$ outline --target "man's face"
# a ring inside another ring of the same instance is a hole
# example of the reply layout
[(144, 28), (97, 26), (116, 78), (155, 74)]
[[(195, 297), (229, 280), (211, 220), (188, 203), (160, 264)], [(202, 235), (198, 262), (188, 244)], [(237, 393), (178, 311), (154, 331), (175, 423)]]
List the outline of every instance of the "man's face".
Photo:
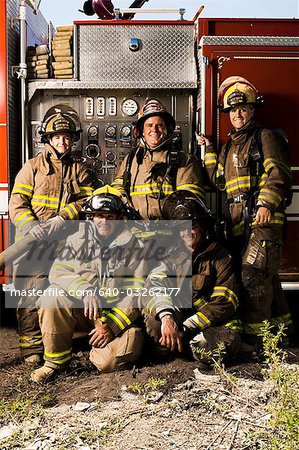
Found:
[(188, 228), (182, 229), (180, 232), (181, 239), (182, 239), (186, 247), (193, 253), (197, 249), (201, 248), (204, 240), (204, 232), (203, 230), (198, 223), (194, 222), (196, 223), (192, 223), (192, 229)]
[(237, 107), (236, 107), (229, 111), (229, 115), (231, 123), (235, 129), (236, 130), (237, 130), (241, 129), (244, 125), (250, 121), (254, 114), (254, 110), (253, 106), (249, 105), (242, 105)]
[(63, 132), (65, 133), (58, 133), (51, 136), (49, 140), (50, 144), (59, 154), (63, 154), (67, 152), (71, 147), (73, 143), (73, 138), (71, 134), (67, 133)]
[(143, 128), (143, 137), (150, 148), (155, 148), (161, 144), (165, 140), (167, 136), (167, 128), (165, 123), (163, 119), (159, 116), (154, 116), (145, 120)]
[(113, 213), (100, 213), (93, 216), (93, 221), (95, 225), (100, 236), (104, 237), (105, 238), (109, 238), (114, 232), (117, 225), (117, 221), (118, 215)]

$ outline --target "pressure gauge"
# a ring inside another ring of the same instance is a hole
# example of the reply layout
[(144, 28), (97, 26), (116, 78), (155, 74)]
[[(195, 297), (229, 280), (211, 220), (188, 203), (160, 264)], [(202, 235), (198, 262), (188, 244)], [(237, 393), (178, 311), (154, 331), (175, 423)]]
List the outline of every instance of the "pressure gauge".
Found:
[(108, 125), (105, 130), (106, 135), (110, 137), (114, 137), (116, 134), (116, 126), (110, 125)]
[(125, 125), (121, 127), (120, 132), (120, 133), (122, 137), (126, 137), (130, 136), (131, 132), (131, 127), (127, 125)]
[(123, 114), (127, 116), (132, 116), (136, 114), (138, 110), (138, 106), (137, 102), (133, 99), (127, 99), (123, 101), (121, 108)]
[(98, 127), (94, 125), (93, 125), (89, 127), (88, 132), (88, 137), (91, 138), (97, 138), (98, 136)]
[(88, 158), (94, 159), (100, 156), (101, 150), (99, 146), (95, 144), (89, 144), (85, 149), (85, 153)]

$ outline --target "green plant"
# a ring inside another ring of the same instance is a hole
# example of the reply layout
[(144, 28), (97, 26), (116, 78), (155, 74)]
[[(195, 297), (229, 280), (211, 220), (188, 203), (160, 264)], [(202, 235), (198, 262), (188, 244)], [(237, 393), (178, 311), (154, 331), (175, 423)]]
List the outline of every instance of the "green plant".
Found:
[(272, 389), (268, 407), (268, 411), (271, 415), (269, 422), (271, 428), (262, 436), (261, 442), (266, 442), (259, 448), (270, 450), (292, 450), (299, 447), (299, 370), (298, 366), (287, 364), (287, 353), (279, 347), (279, 343), (283, 337), (285, 332), (285, 326), (281, 324), (275, 334), (272, 327), (266, 320), (261, 331), (263, 343), (263, 352), (266, 366), (263, 370), (264, 379), (270, 381), (272, 385)]
[(143, 385), (135, 381), (128, 388), (128, 389), (135, 393), (139, 395), (143, 394), (144, 395), (150, 391), (154, 391), (155, 390), (159, 387), (163, 386), (168, 382), (164, 379), (151, 377)]

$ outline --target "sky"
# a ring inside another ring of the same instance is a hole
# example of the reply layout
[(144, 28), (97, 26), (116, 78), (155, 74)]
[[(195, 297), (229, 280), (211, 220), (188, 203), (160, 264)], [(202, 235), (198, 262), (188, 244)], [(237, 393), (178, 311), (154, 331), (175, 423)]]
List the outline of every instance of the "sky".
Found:
[[(246, 1), (234, 0), (164, 0), (149, 0), (141, 9), (166, 8), (179, 8), (181, 7), (186, 9), (185, 19), (192, 20), (200, 6), (205, 5), (200, 17), (229, 17), (233, 18), (244, 17), (255, 18), (253, 17), (276, 18), (287, 18), (294, 17), (298, 18), (299, 14), (299, 0), (248, 0)], [(54, 26), (71, 24), (75, 20), (97, 20), (97, 16), (87, 16), (77, 10), (84, 8), (83, 7), (84, 0), (42, 0), (40, 9), (47, 20), (52, 22)], [(156, 19), (175, 19), (179, 18), (179, 14), (173, 14), (169, 15), (159, 14), (154, 16), (147, 14), (138, 14), (134, 17), (141, 20)], [(114, 7), (121, 8), (128, 8), (134, 0), (112, 0)]]

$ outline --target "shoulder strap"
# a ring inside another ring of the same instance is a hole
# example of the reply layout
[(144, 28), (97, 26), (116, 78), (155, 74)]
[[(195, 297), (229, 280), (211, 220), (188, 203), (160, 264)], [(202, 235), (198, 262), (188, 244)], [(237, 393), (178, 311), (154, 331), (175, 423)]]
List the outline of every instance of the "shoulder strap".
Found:
[(131, 176), (131, 172), (132, 162), (134, 157), (136, 153), (136, 149), (134, 147), (128, 154), (126, 165), (123, 177), (123, 186), (128, 197), (130, 197)]

